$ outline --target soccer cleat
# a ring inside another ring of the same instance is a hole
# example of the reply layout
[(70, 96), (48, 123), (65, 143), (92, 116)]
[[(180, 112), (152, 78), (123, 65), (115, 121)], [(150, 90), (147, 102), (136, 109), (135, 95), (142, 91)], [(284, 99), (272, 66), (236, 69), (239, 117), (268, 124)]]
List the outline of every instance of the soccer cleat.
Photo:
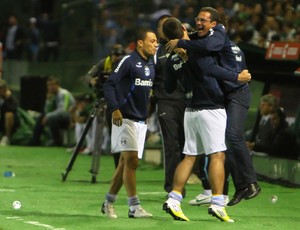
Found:
[(174, 219), (174, 220), (189, 221), (190, 221), (184, 214), (180, 206), (180, 202), (173, 200), (175, 199), (169, 198), (163, 205), (163, 210), (164, 210), (171, 215)]
[(107, 215), (110, 218), (118, 218), (116, 214), (115, 210), (112, 204), (108, 202), (103, 202), (101, 210), (102, 213)]
[(128, 217), (131, 218), (144, 218), (150, 217), (154, 216), (150, 213), (149, 213), (145, 210), (139, 205), (134, 211), (129, 210), (128, 213)]
[(199, 195), (195, 197), (195, 199), (190, 200), (189, 203), (191, 205), (207, 205), (211, 203), (211, 196), (208, 196), (203, 194), (199, 194)]
[(216, 205), (211, 205), (208, 210), (208, 213), (213, 216), (224, 222), (234, 222), (234, 220), (230, 218), (227, 214), (225, 207), (220, 206)]

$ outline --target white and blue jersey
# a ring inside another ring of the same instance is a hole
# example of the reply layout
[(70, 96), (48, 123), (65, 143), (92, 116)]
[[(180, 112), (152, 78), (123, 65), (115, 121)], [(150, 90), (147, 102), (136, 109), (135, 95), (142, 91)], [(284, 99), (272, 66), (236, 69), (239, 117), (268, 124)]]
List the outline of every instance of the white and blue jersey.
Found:
[(150, 91), (152, 87), (155, 74), (154, 64), (152, 59), (146, 60), (140, 56), (137, 51), (134, 51), (128, 55), (124, 56), (103, 86), (103, 91), (107, 104), (109, 110), (114, 111), (119, 108), (124, 118), (126, 118), (138, 121), (145, 121), (148, 116), (148, 104)]

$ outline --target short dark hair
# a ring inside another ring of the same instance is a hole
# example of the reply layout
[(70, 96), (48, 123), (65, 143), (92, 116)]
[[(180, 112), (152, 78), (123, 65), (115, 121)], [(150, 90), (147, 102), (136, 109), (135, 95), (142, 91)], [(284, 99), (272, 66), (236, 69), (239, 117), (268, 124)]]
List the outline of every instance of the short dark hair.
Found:
[(216, 21), (218, 24), (220, 21), (220, 16), (218, 12), (215, 8), (209, 7), (202, 7), (200, 10), (200, 12), (206, 12), (210, 13), (211, 17), (210, 15), (210, 20), (212, 21)]
[(284, 127), (288, 126), (288, 122), (286, 120), (286, 114), (283, 108), (281, 107), (279, 107), (273, 111), (272, 114), (273, 115), (277, 115), (279, 119), (279, 126), (280, 128), (284, 128)]
[(183, 29), (181, 22), (176, 18), (174, 17), (170, 17), (172, 18), (169, 18), (164, 22), (162, 30), (166, 37), (168, 37), (170, 39), (180, 39), (184, 36)]
[(125, 55), (125, 51), (122, 45), (120, 44), (114, 44), (111, 49), (110, 54), (113, 55)]
[(51, 75), (47, 77), (47, 82), (53, 82), (59, 85), (60, 83), (58, 78), (54, 76)]
[(158, 27), (159, 22), (164, 19), (172, 17), (171, 15), (165, 14), (163, 15), (162, 15), (158, 18), (156, 22), (156, 23)]
[(270, 94), (266, 94), (264, 95), (260, 98), (260, 102), (263, 102), (268, 104), (274, 107), (274, 109), (278, 108), (278, 101), (277, 97), (272, 94), (268, 93)]
[(144, 41), (148, 32), (154, 33), (152, 29), (147, 27), (140, 27), (137, 31), (134, 37), (134, 41), (137, 46), (137, 42), (140, 40)]

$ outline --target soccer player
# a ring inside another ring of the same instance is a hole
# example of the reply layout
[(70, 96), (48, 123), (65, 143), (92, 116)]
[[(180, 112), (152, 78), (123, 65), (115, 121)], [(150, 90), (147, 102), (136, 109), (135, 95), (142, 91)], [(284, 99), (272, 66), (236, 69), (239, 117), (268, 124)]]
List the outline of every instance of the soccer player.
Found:
[(175, 90), (171, 93), (167, 93), (165, 89), (164, 82), (167, 73), (166, 62), (168, 56), (168, 52), (165, 47), (168, 40), (165, 37), (162, 30), (163, 23), (172, 16), (167, 15), (163, 15), (158, 19), (157, 26), (157, 34), (159, 41), (159, 46), (155, 58), (155, 68), (156, 72), (153, 87), (154, 102), (155, 102), (157, 109), (157, 113), (162, 135), (163, 150), (164, 156), (164, 170), (165, 174), (164, 183), (164, 190), (168, 193), (172, 191), (172, 187), (175, 170), (177, 166), (184, 156), (182, 152), (184, 144), (184, 135), (183, 120), (185, 108), (185, 98), (183, 86), (179, 82)]
[[(211, 204), (207, 212), (212, 215), (225, 222), (234, 222), (226, 213), (223, 194), (224, 174), (224, 165), (226, 145), (225, 144), (226, 112), (224, 106), (224, 96), (216, 78), (222, 78), (235, 81), (239, 78), (239, 74), (232, 71), (231, 72), (217, 65), (216, 60), (212, 57), (193, 52), (188, 52), (188, 59), (184, 61), (175, 54), (170, 55), (169, 71), (174, 73), (168, 76), (166, 80), (166, 89), (171, 92), (177, 80), (181, 79), (185, 88), (188, 102), (184, 117), (184, 121), (185, 143), (183, 152), (185, 157), (176, 168), (173, 185), (173, 189), (169, 194), (167, 201), (163, 205), (163, 209), (168, 213), (176, 220), (190, 221), (182, 212), (181, 207), (182, 194), (183, 188), (191, 173), (197, 155), (205, 153), (210, 157), (211, 163), (209, 169), (209, 177), (213, 195)], [(189, 39), (187, 33), (176, 18), (170, 18), (164, 23), (163, 28), (164, 33), (169, 39), (180, 38)], [(245, 71), (242, 75), (248, 76), (247, 80), (251, 79), (251, 75)]]
[[(244, 137), (244, 127), (247, 116), (251, 96), (248, 82), (233, 81), (222, 81), (221, 83), (225, 96), (225, 105), (227, 114), (227, 118), (226, 140), (229, 144), (229, 149), (227, 153), (230, 171), (232, 176), (235, 187), (235, 194), (228, 204), (230, 206), (237, 204), (243, 199), (251, 199), (255, 197), (260, 193), (261, 189), (257, 182), (256, 174), (253, 165)], [(170, 51), (176, 47), (183, 48), (192, 51), (201, 53), (214, 55), (218, 58), (218, 62), (222, 67), (239, 72), (246, 69), (245, 58), (238, 47), (230, 42), (224, 26), (219, 23), (220, 17), (216, 9), (209, 7), (203, 7), (195, 19), (197, 31), (190, 36), (191, 40), (172, 40), (166, 45)]]
[(155, 55), (158, 45), (155, 33), (149, 29), (143, 28), (137, 31), (135, 41), (137, 49), (128, 55), (124, 56), (103, 86), (104, 96), (107, 102), (108, 109), (112, 112), (112, 122), (111, 147), (112, 153), (121, 152), (120, 160), (112, 179), (111, 185), (103, 203), (101, 211), (111, 218), (118, 218), (113, 205), (117, 197), (117, 195), (123, 184), (127, 192), (129, 209), (128, 216), (131, 218), (152, 217), (152, 214), (146, 211), (141, 207), (139, 197), (138, 199), (136, 188), (136, 169), (138, 165), (138, 160), (142, 157), (146, 133), (147, 129), (146, 120), (148, 116), (148, 103), (150, 90), (152, 86), (155, 73), (153, 61), (151, 57)]

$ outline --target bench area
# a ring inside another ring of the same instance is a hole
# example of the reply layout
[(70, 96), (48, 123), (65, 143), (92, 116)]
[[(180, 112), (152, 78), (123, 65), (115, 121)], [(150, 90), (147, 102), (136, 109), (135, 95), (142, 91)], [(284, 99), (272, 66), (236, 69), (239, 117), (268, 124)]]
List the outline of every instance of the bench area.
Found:
[(257, 175), (264, 179), (274, 183), (278, 183), (287, 186), (296, 187), (300, 187), (300, 162), (299, 160), (295, 160), (265, 156), (259, 156), (253, 155), (252, 160), (253, 158), (253, 162)]
[[(292, 187), (300, 187), (300, 160), (295, 160), (265, 156), (261, 156), (253, 155), (252, 157), (255, 170), (257, 174), (259, 179), (265, 180), (273, 183), (277, 183), (285, 186)], [(163, 166), (163, 153), (162, 146), (158, 145), (152, 146), (145, 146), (143, 161), (144, 159), (144, 162), (158, 166)]]

